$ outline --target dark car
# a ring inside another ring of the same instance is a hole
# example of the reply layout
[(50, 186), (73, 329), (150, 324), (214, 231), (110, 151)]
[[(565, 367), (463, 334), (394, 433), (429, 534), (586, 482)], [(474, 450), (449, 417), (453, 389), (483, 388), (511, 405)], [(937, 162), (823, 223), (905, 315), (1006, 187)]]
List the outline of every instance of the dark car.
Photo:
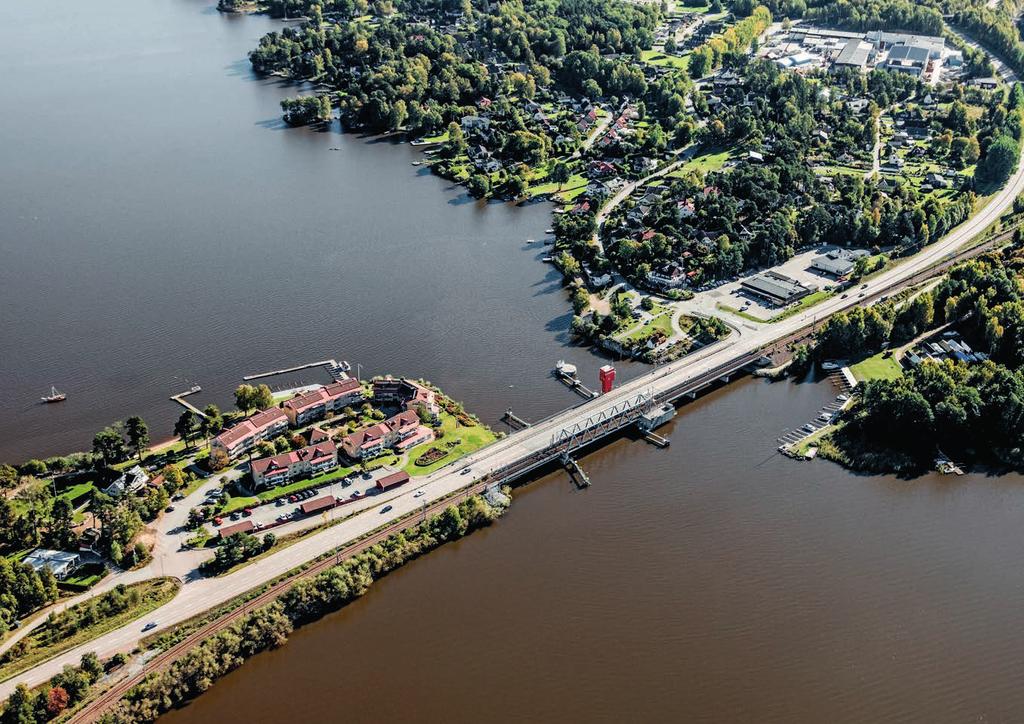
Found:
[(382, 508), (381, 507), (380, 513), (382, 514), (390, 511), (394, 508), (393, 507), (392, 505), (387, 505)]
[(148, 622), (142, 629), (143, 632), (151, 630), (156, 628), (158, 623), (154, 622)]

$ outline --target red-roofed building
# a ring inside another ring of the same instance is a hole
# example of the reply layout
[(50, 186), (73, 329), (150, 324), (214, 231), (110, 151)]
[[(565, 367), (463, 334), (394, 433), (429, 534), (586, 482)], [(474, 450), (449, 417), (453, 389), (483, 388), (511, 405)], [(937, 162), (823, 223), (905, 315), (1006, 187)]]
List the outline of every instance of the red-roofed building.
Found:
[(224, 527), (219, 531), (219, 535), (222, 540), (229, 538), (232, 535), (244, 533), (252, 533), (255, 529), (255, 525), (252, 520), (248, 520)]
[(419, 416), (415, 410), (407, 410), (382, 422), (344, 436), (340, 442), (345, 453), (354, 460), (370, 459), (381, 454), (390, 449), (403, 452), (416, 445), (432, 441), (435, 436), (430, 428), (421, 425)]
[(250, 467), (255, 488), (278, 486), (303, 475), (315, 476), (337, 467), (338, 459), (337, 446), (331, 439), (301, 449), (253, 461)]
[(222, 450), (228, 455), (229, 459), (233, 459), (253, 448), (257, 442), (275, 437), (287, 430), (289, 421), (284, 411), (280, 408), (275, 407), (255, 414), (216, 436), (211, 442), (211, 448)]
[(306, 515), (330, 509), (337, 505), (337, 499), (333, 496), (326, 496), (305, 502), (300, 507), (302, 513)]
[(282, 407), (292, 426), (299, 427), (324, 417), (327, 412), (336, 412), (348, 406), (354, 405), (363, 401), (362, 387), (358, 380), (349, 378), (297, 396), (283, 403)]
[(376, 486), (381, 492), (385, 492), (401, 486), (408, 482), (411, 479), (408, 473), (401, 471), (381, 478), (377, 481)]

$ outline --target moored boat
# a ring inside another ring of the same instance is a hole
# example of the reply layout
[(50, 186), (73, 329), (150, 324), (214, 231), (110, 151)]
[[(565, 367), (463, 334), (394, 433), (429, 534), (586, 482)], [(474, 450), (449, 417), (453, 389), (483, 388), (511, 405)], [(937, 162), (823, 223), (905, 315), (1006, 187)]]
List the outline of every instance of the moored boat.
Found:
[(61, 402), (66, 400), (66, 394), (58, 391), (55, 387), (51, 386), (51, 390), (50, 395), (41, 397), (41, 401), (48, 404), (51, 403)]

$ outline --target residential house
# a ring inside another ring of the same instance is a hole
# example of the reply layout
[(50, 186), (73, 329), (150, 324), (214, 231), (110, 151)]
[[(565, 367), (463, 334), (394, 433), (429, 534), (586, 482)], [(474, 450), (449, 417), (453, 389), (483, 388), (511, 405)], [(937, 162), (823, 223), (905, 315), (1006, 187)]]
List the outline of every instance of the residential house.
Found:
[(382, 422), (344, 436), (341, 441), (342, 449), (352, 460), (363, 460), (372, 458), (392, 449), (398, 452), (403, 452), (417, 445), (432, 441), (434, 437), (433, 431), (421, 424), (419, 416), (415, 410), (406, 410)]
[(211, 448), (215, 450), (221, 450), (227, 454), (229, 459), (233, 459), (253, 448), (257, 442), (275, 437), (286, 431), (289, 423), (289, 418), (281, 408), (275, 407), (255, 414), (221, 433), (211, 441)]
[(253, 482), (255, 488), (274, 487), (303, 476), (315, 476), (337, 467), (338, 453), (336, 444), (329, 438), (300, 449), (253, 461), (251, 467)]
[(138, 465), (136, 465), (124, 472), (113, 482), (102, 491), (107, 495), (114, 496), (133, 493), (143, 488), (149, 480), (149, 477), (145, 470)]
[(420, 410), (427, 418), (437, 421), (440, 417), (440, 407), (436, 400), (436, 395), (434, 391), (416, 382), (405, 378), (395, 379), (391, 377), (384, 377), (373, 380), (373, 393), (374, 401), (380, 404), (395, 404), (406, 410)]
[(28, 565), (37, 572), (44, 568), (48, 568), (58, 580), (64, 580), (82, 564), (78, 553), (37, 548), (21, 559), (21, 563)]
[(283, 403), (282, 409), (293, 427), (301, 427), (311, 422), (321, 419), (329, 412), (337, 412), (348, 406), (356, 405), (363, 401), (362, 385), (358, 380), (349, 378), (297, 396)]

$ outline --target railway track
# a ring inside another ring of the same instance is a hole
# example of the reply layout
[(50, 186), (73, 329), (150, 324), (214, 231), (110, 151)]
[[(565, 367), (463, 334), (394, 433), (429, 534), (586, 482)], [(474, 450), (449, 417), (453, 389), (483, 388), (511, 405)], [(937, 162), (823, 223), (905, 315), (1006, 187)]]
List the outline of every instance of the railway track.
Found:
[(223, 615), (204, 625), (149, 661), (141, 671), (115, 684), (68, 719), (68, 724), (85, 724), (97, 721), (104, 712), (115, 704), (132, 688), (150, 674), (167, 668), (176, 660), (203, 641), (230, 626), (254, 609), (273, 602), (300, 581), (313, 577), (337, 565), (343, 560), (356, 555), (381, 542), (390, 536), (418, 525), (425, 517), (443, 510), (457, 499), (482, 492), (491, 483), (487, 480), (482, 480), (449, 497), (436, 501), (413, 514), (338, 550), (284, 581), (275, 584), (240, 607)]

